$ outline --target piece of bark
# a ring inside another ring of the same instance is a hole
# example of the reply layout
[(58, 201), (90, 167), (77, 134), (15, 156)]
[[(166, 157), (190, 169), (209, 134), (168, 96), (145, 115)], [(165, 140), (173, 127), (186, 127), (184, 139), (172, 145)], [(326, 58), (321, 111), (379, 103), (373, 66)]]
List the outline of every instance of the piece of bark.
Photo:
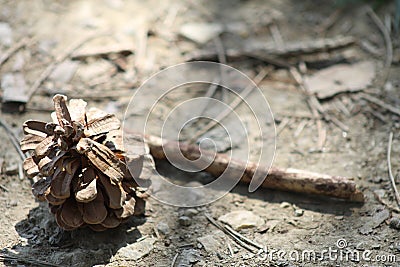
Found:
[[(278, 57), (282, 58), (287, 57), (300, 55), (316, 53), (340, 49), (351, 45), (355, 43), (356, 39), (349, 36), (340, 36), (333, 38), (324, 38), (286, 43), (284, 47), (277, 48), (275, 44), (266, 45), (264, 42), (254, 42), (254, 44), (244, 48), (236, 50), (234, 49), (228, 49), (226, 52), (226, 56), (231, 60), (239, 59), (243, 57), (260, 58), (262, 59), (267, 57), (271, 57), (271, 59)], [(191, 53), (186, 56), (186, 61), (211, 60), (216, 60), (219, 54), (215, 51), (202, 50), (198, 50)], [(280, 63), (276, 62), (279, 67)]]
[[(321, 174), (303, 170), (287, 169), (272, 167), (269, 171), (267, 176), (261, 186), (265, 188), (309, 194), (320, 195), (344, 199), (356, 202), (364, 202), (364, 198), (363, 193), (359, 190), (354, 182), (345, 177)], [(241, 174), (244, 168), (244, 172), (241, 176), (241, 182), (250, 183), (258, 164), (251, 162), (246, 163), (238, 160), (232, 160), (224, 154), (217, 153), (213, 161), (209, 167), (204, 170), (217, 177), (223, 173), (230, 162), (233, 168), (237, 168), (237, 172)], [(190, 145), (183, 143), (176, 145), (176, 142), (164, 140), (164, 144), (160, 137), (146, 135), (145, 142), (149, 145), (151, 154), (156, 158), (161, 159), (165, 159), (164, 149), (169, 149), (173, 150), (180, 146), (181, 153), (190, 160), (194, 160), (200, 158), (200, 151), (198, 145)], [(202, 150), (201, 153), (203, 157), (210, 153), (209, 157), (214, 157), (214, 153)]]

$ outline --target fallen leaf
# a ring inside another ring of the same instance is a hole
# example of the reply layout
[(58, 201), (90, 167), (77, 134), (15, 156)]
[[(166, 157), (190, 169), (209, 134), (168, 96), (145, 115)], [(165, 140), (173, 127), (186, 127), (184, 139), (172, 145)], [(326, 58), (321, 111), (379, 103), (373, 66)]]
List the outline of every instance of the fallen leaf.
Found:
[(365, 61), (349, 65), (347, 64), (339, 64), (322, 70), (305, 79), (305, 84), (308, 88), (310, 92), (316, 94), (318, 98), (323, 99), (331, 97), (339, 93), (346, 92), (353, 92), (362, 90), (369, 86), (375, 76), (375, 66), (373, 62), (369, 61)]

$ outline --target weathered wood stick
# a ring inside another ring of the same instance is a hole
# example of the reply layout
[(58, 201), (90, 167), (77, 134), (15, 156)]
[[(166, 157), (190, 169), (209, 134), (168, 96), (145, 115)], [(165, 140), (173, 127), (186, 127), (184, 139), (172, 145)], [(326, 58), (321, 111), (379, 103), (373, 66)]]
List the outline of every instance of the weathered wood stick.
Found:
[[(303, 170), (291, 169), (287, 169), (272, 167), (262, 185), (262, 187), (272, 189), (309, 194), (320, 195), (344, 199), (355, 202), (364, 202), (364, 198), (363, 193), (359, 190), (354, 182), (345, 177), (316, 173)], [(165, 149), (178, 153), (178, 148), (184, 156), (190, 160), (198, 159), (201, 155), (207, 157), (207, 155), (215, 159), (209, 167), (204, 170), (217, 177), (222, 174), (227, 167), (230, 161), (234, 169), (237, 168), (238, 173), (243, 174), (241, 177), (241, 182), (250, 183), (252, 177), (257, 168), (257, 164), (252, 162), (242, 162), (238, 160), (232, 159), (223, 154), (217, 153), (214, 158), (214, 153), (202, 150), (201, 154), (198, 145), (191, 145), (183, 143), (178, 144), (174, 141), (164, 141), (164, 145), (160, 137), (146, 135), (145, 142), (149, 145), (151, 155), (158, 159), (165, 159)]]

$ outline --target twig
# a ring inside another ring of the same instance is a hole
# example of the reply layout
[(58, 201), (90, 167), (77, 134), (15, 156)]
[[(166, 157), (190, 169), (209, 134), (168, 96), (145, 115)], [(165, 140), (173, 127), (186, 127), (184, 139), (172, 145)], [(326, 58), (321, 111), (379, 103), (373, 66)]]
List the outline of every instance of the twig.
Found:
[(176, 254), (173, 259), (171, 263), (171, 267), (174, 267), (177, 259), (179, 255), (179, 253), (176, 253)]
[(377, 98), (372, 96), (365, 93), (360, 93), (359, 96), (364, 99), (381, 107), (399, 116), (400, 116), (400, 109), (398, 109), (395, 107), (388, 104), (387, 104), (381, 100)]
[(0, 67), (15, 53), (20, 49), (22, 48), (30, 43), (32, 43), (34, 39), (32, 38), (24, 37), (26, 38), (23, 38), (17, 43), (11, 47), (1, 55), (0, 60)]
[(96, 34), (90, 35), (81, 40), (75, 44), (70, 47), (72, 48), (67, 49), (66, 52), (60, 55), (41, 73), (39, 77), (29, 89), (27, 93), (28, 98), (28, 102), (31, 99), (34, 94), (48, 77), (50, 76), (57, 66), (71, 56), (77, 49), (81, 48), (84, 44), (93, 39), (102, 36), (106, 34), (102, 33), (104, 34), (100, 34)]
[(308, 89), (305, 85), (303, 77), (296, 68), (292, 67), (290, 69), (289, 67), (289, 72), (292, 76), (293, 78), (304, 93), (308, 96), (306, 101), (309, 107), (314, 118), (318, 118), (316, 121), (317, 128), (318, 134), (318, 149), (321, 151), (325, 142), (324, 136), (326, 136), (326, 134), (324, 135), (322, 127), (322, 122), (320, 118), (319, 118), (319, 112), (323, 117), (325, 113), (324, 111), (323, 113), (322, 107), (319, 103), (318, 99), (314, 95), (310, 95)]
[(263, 79), (264, 79), (268, 72), (264, 70), (262, 70), (254, 79), (255, 86), (251, 83), (244, 89), (242, 93), (231, 102), (230, 107), (221, 112), (215, 119), (216, 120), (211, 120), (206, 126), (199, 131), (195, 133), (193, 137), (189, 140), (189, 143), (195, 143), (198, 138), (213, 128), (217, 125), (225, 118), (230, 114), (232, 110), (233, 110), (243, 102), (244, 100)]
[(327, 19), (325, 19), (321, 25), (319, 25), (316, 31), (318, 34), (322, 34), (323, 33), (333, 26), (338, 19), (341, 13), (342, 13), (342, 9), (340, 8), (338, 9), (337, 9), (330, 15), (329, 15)]
[[(350, 200), (356, 202), (363, 202), (364, 198), (363, 194), (357, 188), (356, 184), (352, 181), (345, 177), (321, 174), (303, 170), (278, 168), (273, 166), (268, 173), (265, 173), (266, 179), (262, 182), (262, 187), (279, 190), (295, 192), (306, 194), (310, 194), (327, 196)], [(253, 162), (243, 162), (236, 159), (232, 159), (226, 155), (218, 153), (210, 152), (206, 150), (200, 150), (199, 146), (186, 143), (178, 143), (175, 141), (170, 141), (154, 136), (144, 135), (145, 142), (149, 145), (151, 154), (158, 159), (166, 159), (165, 150), (177, 153), (181, 153), (189, 160), (194, 160), (199, 158), (200, 156), (213, 158), (215, 160), (204, 170), (218, 178), (226, 169), (229, 164), (232, 168), (232, 173), (240, 173), (242, 182), (249, 183), (253, 177), (259, 165)]]
[[(308, 96), (307, 101), (308, 106), (309, 106), (314, 117), (317, 118), (319, 117), (318, 113), (321, 114), (321, 115), (324, 120), (332, 122), (342, 130), (346, 132), (350, 131), (349, 130), (348, 126), (347, 126), (341, 122), (336, 118), (327, 114), (324, 110), (322, 106), (316, 96), (310, 94), (308, 89), (305, 85), (303, 77), (298, 71), (296, 68), (292, 67), (289, 70), (289, 71), (293, 78), (297, 83), (304, 93)], [(318, 119), (317, 121), (317, 126), (318, 128), (319, 136), (323, 134), (322, 125), (318, 126)]]
[(276, 135), (279, 136), (280, 134), (292, 120), (291, 118), (286, 117), (284, 118), (283, 118), (279, 125), (276, 129)]
[(4, 190), (5, 192), (9, 192), (9, 189), (5, 186), (0, 184), (0, 188)]
[(389, 137), (387, 152), (387, 160), (389, 177), (392, 185), (396, 200), (399, 207), (400, 207), (400, 196), (398, 191), (396, 185), (394, 177), (392, 173), (391, 162), (391, 150), (392, 146), (393, 132), (390, 132)]
[(305, 127), (309, 122), (308, 120), (302, 120), (299, 124), (295, 132), (294, 133), (294, 137), (298, 137), (301, 133)]
[[(215, 45), (216, 47), (218, 58), (219, 63), (223, 64), (227, 64), (226, 56), (224, 47), (223, 46), (221, 38), (218, 35), (214, 40)], [(220, 69), (220, 76), (221, 82), (223, 85), (226, 80), (224, 68), (221, 64)], [(223, 103), (227, 102), (227, 91), (224, 89), (226, 88), (221, 87), (222, 99)]]
[(275, 23), (273, 23), (269, 25), (269, 29), (270, 31), (276, 46), (279, 49), (284, 49), (284, 43), (278, 27)]
[[(208, 101), (210, 101), (209, 100), (215, 93), (215, 92), (219, 85), (220, 81), (221, 80), (215, 80), (209, 87), (205, 95), (204, 94), (204, 98), (207, 98)], [(207, 102), (205, 106), (202, 109), (200, 113), (200, 115), (201, 117), (204, 113), (209, 103)]]
[(398, 213), (400, 213), (400, 209), (398, 207), (394, 207), (388, 203), (383, 199), (376, 193), (373, 190), (372, 192), (376, 200), (380, 203), (386, 207), (391, 211)]
[(15, 148), (21, 159), (24, 160), (27, 158), (20, 148), (19, 142), (17, 137), (16, 137), (14, 133), (11, 129), (11, 128), (5, 121), (0, 118), (0, 124), (6, 131), (8, 135), (11, 142)]
[(254, 246), (255, 247), (259, 249), (263, 249), (265, 247), (253, 241), (242, 235), (233, 229), (229, 226), (228, 225), (224, 225), (224, 228), (231, 233), (243, 241)]
[(367, 6), (367, 13), (371, 18), (378, 28), (383, 36), (385, 42), (386, 50), (385, 70), (382, 82), (382, 86), (385, 84), (388, 77), (393, 57), (393, 46), (391, 40), (390, 34), (388, 30), (383, 23), (370, 6)]
[[(354, 37), (339, 36), (334, 38), (323, 38), (315, 39), (299, 42), (300, 41), (292, 42), (286, 42), (284, 48), (276, 48), (274, 44), (267, 47), (263, 42), (262, 46), (245, 50), (246, 49), (240, 50), (230, 49), (226, 51), (227, 58), (236, 59), (246, 57), (260, 58), (261, 60), (265, 59), (270, 63), (283, 67), (288, 65), (285, 61), (276, 59), (277, 56), (282, 58), (299, 55), (318, 53), (324, 51), (329, 51), (346, 47), (352, 45), (357, 41)], [(217, 55), (215, 51), (210, 51), (200, 50), (190, 54), (186, 57), (186, 61), (206, 60), (217, 59)]]
[(236, 242), (241, 246), (254, 254), (258, 251), (247, 244), (239, 238), (231, 233), (218, 223), (210, 216), (207, 214), (205, 214), (206, 218), (215, 226), (229, 236)]
[(230, 253), (230, 256), (233, 257), (234, 255), (233, 249), (232, 248), (230, 242), (227, 242), (228, 249)]

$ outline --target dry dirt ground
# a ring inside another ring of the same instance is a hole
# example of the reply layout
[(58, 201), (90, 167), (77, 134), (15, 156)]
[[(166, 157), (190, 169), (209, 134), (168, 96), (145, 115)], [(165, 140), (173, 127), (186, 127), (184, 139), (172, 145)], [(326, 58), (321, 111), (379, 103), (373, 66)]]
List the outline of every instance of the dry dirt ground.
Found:
[[(42, 261), (59, 266), (223, 266), (400, 266), (400, 231), (389, 226), (390, 219), (400, 215), (376, 200), (375, 194), (395, 208), (396, 203), (388, 177), (386, 155), (389, 132), (393, 130), (392, 167), (396, 177), (400, 166), (398, 159), (400, 154), (399, 116), (360, 98), (358, 93), (342, 93), (321, 102), (326, 112), (337, 118), (350, 129), (346, 132), (330, 122), (322, 122), (326, 133), (326, 140), (322, 149), (318, 149), (318, 132), (304, 95), (286, 69), (271, 65), (255, 57), (227, 57), (227, 63), (254, 78), (259, 71), (267, 69), (269, 73), (259, 86), (268, 100), (277, 123), (278, 135), (274, 165), (352, 177), (365, 195), (365, 203), (359, 204), (333, 199), (262, 189), (249, 194), (246, 185), (239, 185), (221, 199), (205, 206), (191, 209), (178, 208), (160, 203), (153, 199), (148, 200), (145, 216), (134, 218), (119, 228), (98, 233), (85, 229), (65, 233), (59, 229), (44, 203), (37, 202), (32, 195), (30, 180), (18, 176), (19, 157), (4, 130), (0, 130), (0, 161), (3, 166), (0, 179), (0, 246), (3, 250), (1, 255), (13, 255), (21, 260), (0, 260), (2, 266), (34, 266), (21, 259)], [(296, 66), (305, 61), (308, 67), (305, 74), (311, 74), (322, 68), (341, 62), (373, 61), (377, 71), (374, 82), (363, 90), (394, 106), (398, 106), (400, 97), (399, 44), (398, 34), (392, 32), (394, 55), (387, 82), (382, 86), (386, 53), (385, 44), (378, 28), (361, 4), (346, 5), (331, 1), (321, 2), (311, 1), (210, 1), (132, 1), (116, 0), (50, 1), (46, 0), (24, 1), (0, 0), (0, 51), (4, 51), (27, 35), (35, 37), (33, 41), (10, 57), (0, 70), (1, 75), (21, 72), (27, 85), (32, 85), (46, 67), (78, 41), (90, 34), (101, 32), (107, 34), (86, 43), (84, 47), (93, 52), (100, 47), (119, 46), (130, 47), (132, 53), (72, 60), (67, 59), (40, 87), (29, 102), (25, 114), (1, 112), (1, 119), (8, 123), (18, 136), (22, 137), (21, 124), (28, 119), (49, 120), (52, 94), (63, 93), (70, 97), (82, 97), (92, 105), (114, 113), (122, 119), (130, 97), (144, 80), (162, 68), (185, 61), (190, 53), (197, 50), (216, 51), (215, 36), (202, 45), (179, 35), (181, 26), (193, 22), (212, 22), (225, 26), (225, 31), (219, 36), (225, 50), (269, 44), (275, 45), (343, 35), (356, 37), (357, 44), (331, 53), (316, 53), (306, 56), (299, 54), (279, 59)], [(269, 251), (274, 249), (288, 252), (282, 259), (252, 254), (209, 223), (204, 214), (217, 218), (234, 210), (248, 210), (260, 217), (266, 222), (256, 227), (240, 230), (241, 234), (267, 247)], [(192, 181), (203, 182), (210, 180), (210, 175), (203, 173), (190, 175), (176, 169), (165, 162), (157, 161), (156, 165), (160, 172), (173, 181), (184, 183)], [(332, 258), (326, 257), (322, 260), (298, 260), (287, 257), (291, 251), (303, 252), (307, 250), (319, 253), (330, 249), (339, 251)], [(394, 18), (395, 2), (371, 2), (380, 18)], [(361, 255), (360, 261), (346, 259), (347, 252)], [(132, 249), (124, 254), (120, 249), (125, 247)], [(182, 222), (181, 216), (187, 216), (189, 223)]]

